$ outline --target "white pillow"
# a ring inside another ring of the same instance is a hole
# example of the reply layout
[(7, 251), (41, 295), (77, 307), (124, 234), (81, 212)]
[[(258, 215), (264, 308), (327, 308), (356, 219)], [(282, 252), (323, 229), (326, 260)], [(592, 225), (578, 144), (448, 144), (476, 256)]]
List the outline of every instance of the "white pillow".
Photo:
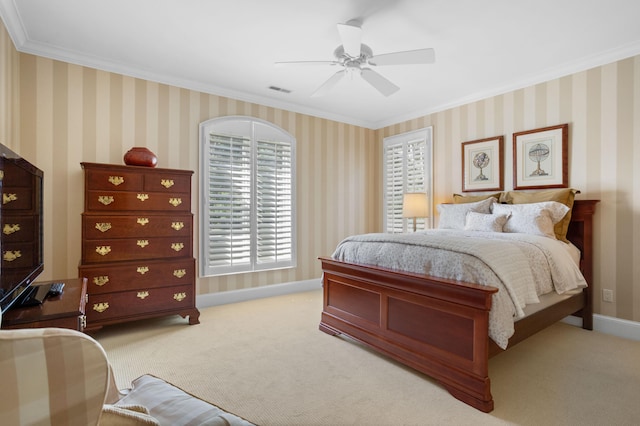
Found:
[(492, 208), (493, 214), (511, 215), (503, 227), (503, 231), (509, 233), (522, 233), (545, 236), (553, 239), (557, 239), (554, 232), (554, 225), (561, 221), (570, 208), (561, 203), (553, 201), (524, 204), (494, 204)]
[(443, 229), (464, 229), (466, 222), (466, 216), (468, 212), (473, 212), (489, 214), (491, 213), (491, 207), (496, 201), (494, 197), (490, 197), (490, 198), (473, 203), (453, 204), (439, 204), (437, 208), (439, 215), (439, 221), (438, 228)]
[(503, 228), (509, 217), (508, 215), (488, 214), (472, 212), (468, 212), (464, 229), (472, 231), (497, 232), (503, 232)]

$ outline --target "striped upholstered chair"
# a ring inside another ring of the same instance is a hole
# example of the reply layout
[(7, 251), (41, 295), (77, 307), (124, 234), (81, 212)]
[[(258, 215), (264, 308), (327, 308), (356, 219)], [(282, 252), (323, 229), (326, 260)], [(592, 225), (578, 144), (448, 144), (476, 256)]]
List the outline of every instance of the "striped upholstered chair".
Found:
[(142, 376), (132, 382), (132, 388), (118, 391), (105, 352), (99, 343), (83, 333), (71, 330), (55, 328), (0, 330), (0, 426), (44, 425), (117, 426), (183, 425), (196, 426), (252, 426), (250, 422), (207, 402), (203, 401), (160, 379), (149, 375)]
[(82, 333), (71, 330), (55, 328), (43, 328), (39, 329), (0, 330), (0, 425), (97, 425), (108, 393), (111, 373), (105, 352), (95, 340)]

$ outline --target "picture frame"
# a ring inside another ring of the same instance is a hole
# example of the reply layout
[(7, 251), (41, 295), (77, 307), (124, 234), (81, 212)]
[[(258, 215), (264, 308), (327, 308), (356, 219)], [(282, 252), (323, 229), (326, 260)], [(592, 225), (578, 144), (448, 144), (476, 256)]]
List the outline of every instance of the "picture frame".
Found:
[(462, 143), (462, 192), (500, 191), (503, 190), (503, 164), (504, 136), (493, 137), (470, 141)]
[(520, 132), (513, 133), (513, 182), (515, 190), (526, 189), (561, 188), (568, 188), (568, 123)]

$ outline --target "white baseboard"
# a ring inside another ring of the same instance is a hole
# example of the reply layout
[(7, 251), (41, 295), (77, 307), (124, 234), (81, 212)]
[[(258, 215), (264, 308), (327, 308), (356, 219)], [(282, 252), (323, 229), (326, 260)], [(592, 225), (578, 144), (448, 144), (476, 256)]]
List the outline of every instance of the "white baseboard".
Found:
[(240, 302), (256, 299), (308, 291), (317, 290), (322, 289), (322, 282), (320, 278), (308, 280), (277, 284), (260, 287), (229, 291), (199, 295), (196, 298), (196, 306), (200, 308)]
[[(632, 340), (640, 341), (640, 322), (631, 321), (602, 315), (598, 314), (594, 314), (593, 323), (594, 321), (593, 328), (596, 331)], [(578, 326), (582, 326), (582, 321), (580, 318), (570, 316), (563, 319), (563, 322)]]
[[(322, 283), (321, 278), (317, 278), (308, 280), (277, 284), (260, 287), (199, 295), (196, 298), (196, 307), (201, 308), (239, 302), (306, 291), (318, 290), (322, 288)], [(640, 341), (640, 322), (636, 322), (597, 314), (594, 314), (594, 330), (604, 333), (632, 340)], [(563, 319), (563, 322), (580, 327), (583, 324), (580, 318), (570, 316)]]

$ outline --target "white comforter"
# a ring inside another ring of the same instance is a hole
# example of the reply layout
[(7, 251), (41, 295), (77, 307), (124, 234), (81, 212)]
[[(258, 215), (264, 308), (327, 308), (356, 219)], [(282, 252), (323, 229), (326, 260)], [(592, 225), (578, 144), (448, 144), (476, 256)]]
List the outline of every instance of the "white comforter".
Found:
[(523, 308), (528, 304), (539, 303), (538, 296), (553, 291), (561, 294), (587, 285), (579, 269), (562, 242), (545, 237), (525, 234), (448, 230), (439, 229), (418, 232), (411, 234), (367, 234), (348, 237), (339, 244), (333, 255), (334, 259), (356, 263), (368, 264), (416, 273), (423, 273), (438, 277), (458, 280), (497, 287), (499, 291), (493, 297), (489, 320), (489, 335), (502, 349), (506, 348), (509, 338), (514, 334), (514, 321), (524, 316)]

